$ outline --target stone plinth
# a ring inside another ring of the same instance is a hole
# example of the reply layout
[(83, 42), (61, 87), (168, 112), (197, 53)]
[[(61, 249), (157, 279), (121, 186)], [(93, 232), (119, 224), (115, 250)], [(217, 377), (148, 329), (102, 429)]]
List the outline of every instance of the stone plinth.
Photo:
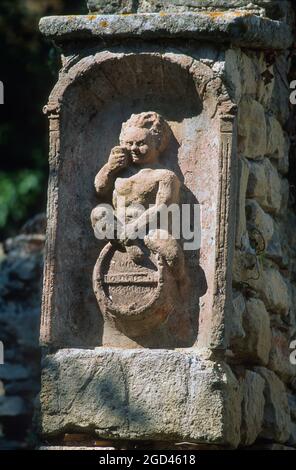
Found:
[(109, 439), (116, 439), (120, 433), (121, 439), (164, 440), (174, 437), (175, 441), (184, 440), (194, 442), (236, 446), (239, 441), (240, 403), (238, 396), (238, 384), (229, 367), (222, 363), (216, 363), (209, 359), (203, 359), (194, 352), (107, 349), (91, 350), (63, 350), (47, 357), (44, 366), (41, 400), (43, 404), (42, 421), (42, 428), (48, 437), (56, 437), (66, 431), (73, 431), (74, 425), (77, 432), (85, 431)]

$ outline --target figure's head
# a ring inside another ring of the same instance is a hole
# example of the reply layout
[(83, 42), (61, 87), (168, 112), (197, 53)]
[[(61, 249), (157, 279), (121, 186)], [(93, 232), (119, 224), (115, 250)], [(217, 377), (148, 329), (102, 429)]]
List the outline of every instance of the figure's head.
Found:
[(125, 147), (130, 151), (133, 163), (141, 165), (142, 164), (152, 163), (156, 161), (161, 153), (165, 150), (168, 145), (171, 135), (171, 131), (169, 126), (165, 120), (158, 114), (154, 112), (147, 112), (139, 114), (133, 114), (127, 122), (123, 124), (120, 136), (120, 144)]

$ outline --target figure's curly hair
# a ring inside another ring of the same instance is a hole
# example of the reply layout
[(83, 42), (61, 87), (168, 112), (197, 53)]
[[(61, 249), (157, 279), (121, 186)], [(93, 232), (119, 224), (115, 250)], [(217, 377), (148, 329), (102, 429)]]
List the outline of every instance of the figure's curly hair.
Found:
[(172, 134), (170, 128), (168, 124), (162, 116), (155, 112), (144, 112), (140, 114), (133, 114), (122, 126), (120, 137), (120, 141), (122, 141), (125, 132), (127, 128), (132, 127), (147, 129), (155, 139), (157, 148), (161, 154), (165, 150), (169, 143)]

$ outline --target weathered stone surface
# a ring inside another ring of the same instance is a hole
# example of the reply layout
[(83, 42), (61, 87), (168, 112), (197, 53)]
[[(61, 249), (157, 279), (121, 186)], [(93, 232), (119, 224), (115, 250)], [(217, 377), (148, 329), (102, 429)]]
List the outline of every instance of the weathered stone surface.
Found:
[(260, 375), (247, 369), (245, 375), (241, 382), (242, 404), (242, 416), (241, 439), (241, 444), (247, 446), (248, 446), (254, 443), (262, 429), (263, 422), (265, 401), (264, 396), (265, 381)]
[(264, 266), (259, 262), (257, 270), (257, 279), (256, 276), (256, 270), (253, 271), (253, 278), (251, 278), (247, 281), (250, 285), (253, 288), (257, 291), (264, 302), (268, 310), (277, 314), (287, 315), (290, 305), (290, 298), (287, 284), (278, 270), (267, 264)]
[(134, 0), (114, 0), (110, 1), (102, 0), (87, 0), (87, 5), (90, 11), (90, 12), (94, 12), (106, 14), (123, 13), (133, 13), (137, 11)]
[(270, 115), (272, 116), (267, 116), (266, 123), (267, 121), (267, 154), (274, 159), (280, 159), (284, 157), (285, 149), (285, 138), (282, 127), (278, 120), (274, 116)]
[(291, 364), (290, 359), (291, 350), (290, 349), (290, 339), (288, 334), (285, 334), (278, 329), (272, 328), (272, 337), (271, 346), (270, 359), (268, 367), (279, 375), (280, 378), (285, 382), (289, 383), (296, 375), (296, 366)]
[(277, 213), (281, 210), (282, 198), (282, 181), (276, 169), (270, 161), (270, 160), (266, 158), (259, 162), (254, 162), (250, 161), (249, 164), (250, 173), (247, 191), (247, 196), (251, 198), (255, 198), (260, 204), (265, 211), (272, 213)]
[(243, 91), (243, 84), (241, 81), (241, 72), (240, 74), (241, 58), (242, 54), (240, 48), (228, 48), (225, 52), (225, 81), (226, 81), (229, 93), (232, 99), (235, 103), (239, 103), (241, 99)]
[(255, 298), (251, 298), (246, 301), (246, 309), (242, 317), (242, 323), (245, 334), (244, 338), (233, 342), (232, 348), (236, 356), (250, 363), (266, 365), (268, 363), (271, 344), (271, 332), (269, 315), (262, 301)]
[(283, 49), (287, 48), (292, 44), (293, 38), (290, 29), (286, 24), (249, 14), (249, 12), (223, 12), (218, 15), (209, 13), (157, 14), (123, 15), (57, 16), (42, 18), (39, 26), (42, 33), (47, 37), (53, 39), (57, 42), (80, 39), (90, 39), (105, 40), (112, 38), (127, 38), (131, 37), (145, 39), (158, 38), (190, 38), (202, 40), (231, 43), (236, 46)]
[[(203, 9), (215, 9), (220, 10), (226, 9), (243, 8), (263, 14), (264, 10), (261, 8), (263, 7), (267, 10), (267, 14), (280, 15), (280, 14), (284, 15), (288, 9), (288, 2), (281, 0), (255, 0), (250, 3), (249, 0), (167, 0), (139, 0), (136, 2), (132, 2), (132, 0), (114, 0), (110, 3), (105, 0), (87, 0), (87, 4), (91, 12), (108, 13), (125, 13), (169, 11), (174, 12), (193, 11)], [(282, 5), (282, 9), (278, 8)]]
[(289, 134), (285, 133), (284, 134), (285, 143), (284, 148), (284, 153), (282, 157), (278, 160), (277, 165), (278, 171), (283, 175), (284, 175), (288, 174), (290, 166), (289, 163), (289, 156), (291, 145)]
[(248, 199), (246, 201), (246, 212), (248, 229), (251, 239), (252, 230), (258, 230), (263, 238), (266, 246), (267, 246), (269, 242), (272, 238), (274, 231), (274, 223), (272, 217), (263, 211), (257, 201)]
[[(251, 159), (261, 158), (266, 154), (267, 138), (266, 122), (264, 109), (261, 104), (250, 97), (244, 97), (241, 101), (239, 106), (238, 119), (239, 149), (241, 155)], [(249, 119), (251, 115), (253, 119)]]
[(289, 100), (291, 91), (290, 88), (290, 84), (288, 78), (289, 66), (289, 62), (287, 59), (286, 53), (283, 53), (276, 57), (275, 65), (274, 68), (275, 82), (271, 99), (269, 107), (281, 124), (285, 126), (289, 117), (290, 111), (290, 100)]
[(266, 247), (265, 252), (266, 256), (281, 266), (283, 266), (287, 265), (287, 261), (284, 255), (284, 253), (282, 247), (284, 240), (284, 236), (280, 228), (276, 222), (274, 222), (273, 225), (273, 234)]
[(256, 100), (267, 110), (269, 110), (275, 84), (274, 71), (274, 67), (266, 62), (265, 55), (264, 53), (248, 51), (249, 52), (242, 52), (241, 49), (236, 48), (227, 49), (225, 56), (225, 65), (226, 77), (232, 89), (233, 89), (232, 96), (235, 102), (239, 103), (242, 96), (252, 98)]
[(163, 439), (171, 435), (180, 441), (218, 443), (234, 446), (239, 443), (240, 411), (239, 385), (227, 366), (202, 359), (194, 352), (104, 349), (100, 348), (94, 351), (86, 350), (63, 350), (46, 358), (43, 367), (41, 402), (42, 433), (46, 436), (52, 436), (65, 432), (94, 432), (103, 438), (144, 439)]
[(286, 391), (284, 385), (276, 375), (274, 372), (262, 367), (258, 367), (254, 370), (263, 377), (265, 381), (265, 387), (264, 391), (265, 401), (265, 406), (263, 428), (260, 436), (267, 439), (272, 440), (276, 442), (285, 443), (288, 439), (290, 435), (291, 425), (290, 415)]
[(256, 68), (256, 63), (254, 55), (251, 52), (249, 56), (248, 54), (241, 52), (241, 61), (240, 65), (242, 90), (244, 96), (245, 95), (251, 96), (256, 100), (256, 95), (258, 84), (258, 78)]
[(253, 250), (250, 245), (242, 250), (237, 249), (234, 253), (232, 271), (233, 282), (236, 284), (240, 284), (248, 281), (252, 277), (254, 276), (254, 271), (256, 268), (257, 263), (255, 250)]
[(268, 62), (266, 54), (262, 53), (253, 53), (251, 56), (253, 64), (255, 68), (256, 78), (256, 98), (263, 106), (266, 110), (270, 109), (271, 98), (275, 84), (274, 71), (274, 67), (272, 63)]

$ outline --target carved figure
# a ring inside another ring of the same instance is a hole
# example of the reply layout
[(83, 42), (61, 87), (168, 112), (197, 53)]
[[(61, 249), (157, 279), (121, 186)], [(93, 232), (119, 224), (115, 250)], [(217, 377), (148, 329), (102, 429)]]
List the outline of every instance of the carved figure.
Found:
[[(111, 214), (104, 204), (99, 205), (92, 211), (91, 220), (96, 236), (101, 239), (106, 238), (110, 242), (101, 253), (94, 271), (94, 289), (99, 303), (106, 316), (114, 319), (121, 330), (125, 330), (132, 337), (149, 331), (165, 320), (172, 309), (172, 303), (177, 302), (172, 293), (172, 288), (181, 295), (186, 279), (184, 256), (181, 245), (171, 234), (169, 226), (164, 229), (157, 225), (159, 215), (171, 205), (180, 203), (180, 181), (174, 172), (161, 167), (159, 158), (168, 146), (171, 136), (170, 127), (160, 115), (154, 112), (146, 112), (132, 116), (122, 127), (120, 138), (120, 145), (113, 148), (107, 162), (95, 177), (95, 188), (101, 201), (112, 203)], [(108, 237), (108, 226), (115, 228), (113, 237)], [(151, 223), (156, 225), (151, 231)]]

